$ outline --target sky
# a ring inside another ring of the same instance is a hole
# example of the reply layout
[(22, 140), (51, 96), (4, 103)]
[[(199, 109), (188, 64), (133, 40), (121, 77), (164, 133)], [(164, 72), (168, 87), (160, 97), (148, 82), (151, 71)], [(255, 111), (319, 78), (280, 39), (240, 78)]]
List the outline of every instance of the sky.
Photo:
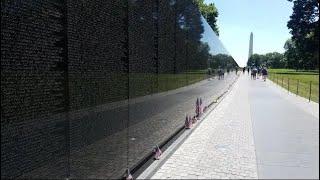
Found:
[(278, 52), (283, 53), (284, 49), (283, 47), (286, 40), (290, 38), (291, 36), (287, 27), (287, 23), (292, 12), (293, 3), (286, 0), (205, 0), (205, 3), (209, 3), (213, 2), (217, 8), (219, 14), (217, 22), (219, 29), (219, 38), (229, 52), (237, 62), (240, 67), (245, 66), (248, 58), (250, 33), (253, 32), (253, 53), (262, 54), (270, 52)]

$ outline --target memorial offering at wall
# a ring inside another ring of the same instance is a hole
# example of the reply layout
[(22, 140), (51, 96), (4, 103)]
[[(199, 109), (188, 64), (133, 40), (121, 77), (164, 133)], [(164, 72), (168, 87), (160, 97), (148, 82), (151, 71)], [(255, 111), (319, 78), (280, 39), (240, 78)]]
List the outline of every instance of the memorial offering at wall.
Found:
[(216, 81), (208, 81), (207, 68), (233, 68), (238, 66), (201, 15), (196, 5), (190, 0), (164, 1), (156, 0), (146, 0), (68, 1), (64, 0), (58, 1), (47, 0), (23, 1), (13, 0), (1, 3), (1, 178), (99, 178), (103, 179), (121, 178), (127, 168), (133, 168), (149, 155), (154, 147), (166, 141), (184, 124), (185, 113), (194, 114), (194, 104), (196, 99), (201, 96), (206, 104), (231, 82), (232, 74), (224, 82)]

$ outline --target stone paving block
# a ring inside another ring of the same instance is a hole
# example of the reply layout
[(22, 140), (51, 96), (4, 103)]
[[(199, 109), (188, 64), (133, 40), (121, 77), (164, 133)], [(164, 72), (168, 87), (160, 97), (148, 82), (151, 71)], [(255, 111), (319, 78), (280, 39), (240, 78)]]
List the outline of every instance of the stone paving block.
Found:
[[(239, 89), (239, 82), (237, 82), (232, 89), (221, 102), (208, 116), (174, 153), (166, 162), (162, 167), (170, 167), (174, 164), (176, 164), (176, 169), (182, 169), (187, 170), (186, 176), (190, 179), (200, 178), (201, 179), (212, 179), (246, 178), (250, 177), (257, 178), (257, 171), (255, 150), (253, 138), (252, 126), (249, 103), (247, 103), (248, 99), (248, 91), (242, 87)], [(158, 177), (157, 173), (160, 172), (172, 177), (177, 177), (171, 174), (172, 172), (162, 168), (160, 171), (156, 172), (152, 178), (156, 178)]]

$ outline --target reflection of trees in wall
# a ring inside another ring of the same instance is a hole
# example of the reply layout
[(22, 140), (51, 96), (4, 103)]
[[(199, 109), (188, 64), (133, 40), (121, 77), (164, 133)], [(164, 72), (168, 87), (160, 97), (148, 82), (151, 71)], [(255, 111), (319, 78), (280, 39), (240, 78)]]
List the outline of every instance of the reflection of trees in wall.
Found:
[(203, 28), (201, 19), (201, 15), (197, 7), (190, 1), (177, 1), (176, 6), (177, 6), (176, 19), (177, 27), (176, 32), (177, 52), (182, 52), (182, 54), (178, 54), (176, 61), (177, 68), (177, 72), (181, 72), (191, 70), (198, 69), (197, 65), (198, 55), (199, 55), (198, 51), (201, 44), (202, 33), (204, 32), (204, 28)]
[(215, 69), (221, 68), (224, 69), (233, 69), (237, 67), (237, 65), (232, 56), (225, 54), (217, 54), (209, 57), (209, 64), (210, 68)]
[[(200, 42), (203, 30), (200, 13), (191, 0), (115, 0), (65, 1), (34, 1), (25, 1), (13, 0), (1, 3), (1, 26), (1, 38), (6, 43), (1, 43), (2, 86), (1, 117), (2, 133), (5, 143), (1, 143), (2, 154), (6, 155), (1, 160), (1, 177), (15, 177), (27, 173), (26, 178), (34, 174), (38, 177), (45, 177), (52, 176), (61, 178), (68, 177), (82, 178), (95, 177), (85, 172), (95, 172), (92, 163), (97, 167), (101, 162), (105, 165), (112, 164), (113, 168), (105, 168), (106, 172), (103, 177), (108, 178), (120, 175), (124, 170), (128, 141), (124, 141), (127, 135), (118, 132), (141, 120), (149, 119), (143, 114), (139, 115), (140, 111), (129, 111), (126, 102), (121, 100), (156, 92), (157, 78), (163, 74), (183, 73), (187, 70), (204, 69), (209, 56), (209, 46)], [(96, 151), (94, 146), (85, 147), (93, 143), (101, 144), (101, 138), (111, 142), (110, 147), (120, 147), (109, 151)], [(91, 160), (91, 153), (86, 152), (96, 152), (100, 155), (104, 154), (104, 158)], [(147, 146), (139, 137), (134, 144), (143, 144), (139, 149)], [(121, 107), (108, 104), (120, 100)], [(140, 156), (133, 155), (136, 159), (131, 163), (138, 163)], [(117, 164), (111, 162), (114, 157), (119, 157)], [(142, 107), (140, 112), (149, 112), (151, 108), (146, 110)], [(15, 152), (11, 149), (17, 149), (22, 150)], [(116, 155), (113, 150), (119, 150)], [(39, 170), (32, 171), (42, 166)], [(12, 89), (18, 90), (12, 93)]]
[(201, 13), (204, 17), (210, 26), (217, 35), (219, 35), (219, 31), (216, 21), (217, 23), (218, 12), (217, 8), (216, 8), (214, 3), (209, 3), (207, 4), (203, 1), (205, 0), (194, 0), (194, 1), (197, 5)]
[[(148, 3), (143, 0), (130, 2), (129, 14), (131, 19), (129, 23), (131, 38), (129, 41), (129, 48), (133, 50), (131, 52), (130, 63), (132, 72), (154, 73), (156, 71), (162, 72), (179, 73), (192, 69), (207, 68), (202, 64), (206, 64), (206, 60), (202, 59), (209, 53), (204, 51), (205, 49), (200, 40), (204, 31), (201, 19), (201, 15), (196, 5), (195, 5), (190, 1), (159, 1), (158, 9), (154, 7), (158, 0), (153, 1), (153, 8), (152, 3)], [(158, 64), (158, 71), (155, 67), (155, 64)], [(152, 55), (153, 54), (152, 58), (147, 58)], [(150, 39), (154, 39), (153, 43)], [(151, 8), (151, 10), (145, 10)], [(149, 47), (155, 47), (152, 49)]]

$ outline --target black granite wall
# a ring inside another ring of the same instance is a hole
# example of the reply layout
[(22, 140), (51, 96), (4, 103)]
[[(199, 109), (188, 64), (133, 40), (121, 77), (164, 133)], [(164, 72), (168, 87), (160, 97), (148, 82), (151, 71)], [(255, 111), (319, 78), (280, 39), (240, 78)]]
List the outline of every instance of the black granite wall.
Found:
[(1, 178), (67, 178), (120, 178), (126, 168), (132, 168), (148, 154), (156, 144), (160, 144), (173, 134), (182, 124), (186, 112), (193, 112), (193, 104), (185, 103), (186, 97), (192, 100), (201, 95), (200, 91), (172, 94), (172, 83), (179, 81), (183, 87), (188, 85), (188, 72), (208, 69), (208, 60), (213, 57), (209, 52), (210, 48), (201, 39), (205, 30), (202, 25), (201, 16), (196, 6), (189, 0), (172, 1), (156, 0), (95, 0), (91, 1), (61, 0), (1, 0)]
[[(67, 121), (66, 116), (67, 105), (66, 82), (66, 47), (64, 3), (56, 1), (44, 1), (2, 1), (1, 4), (1, 177), (13, 177), (18, 176), (33, 169), (41, 166), (47, 162), (66, 154), (66, 125)], [(58, 176), (66, 176), (66, 162), (59, 167), (60, 170)]]

